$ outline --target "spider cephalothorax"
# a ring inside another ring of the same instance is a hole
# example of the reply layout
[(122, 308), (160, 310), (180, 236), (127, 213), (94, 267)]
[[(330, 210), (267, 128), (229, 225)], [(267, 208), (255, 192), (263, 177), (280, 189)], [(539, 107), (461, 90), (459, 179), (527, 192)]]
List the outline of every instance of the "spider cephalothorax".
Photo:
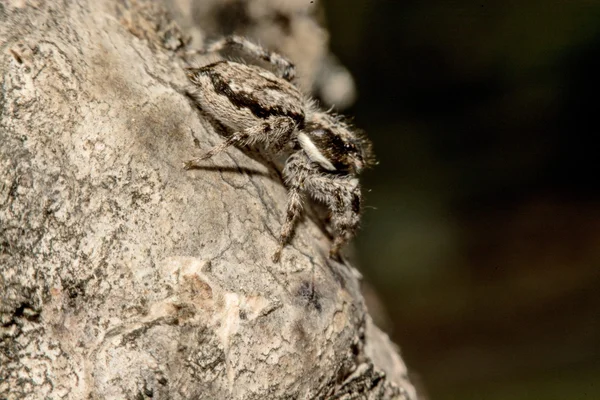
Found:
[(257, 143), (261, 143), (277, 152), (291, 151), (283, 171), (284, 179), (289, 193), (286, 217), (281, 232), (278, 248), (273, 257), (275, 263), (279, 260), (282, 249), (291, 237), (296, 219), (301, 214), (306, 194), (326, 204), (331, 212), (331, 223), (335, 235), (329, 256), (337, 258), (341, 246), (354, 236), (360, 222), (361, 194), (357, 175), (372, 162), (370, 140), (350, 128), (340, 117), (319, 109), (314, 102), (302, 94), (297, 87), (290, 82), (295, 75), (294, 65), (281, 56), (267, 51), (243, 38), (233, 36), (220, 41), (207, 48), (209, 52), (219, 51), (227, 46), (235, 46), (244, 50), (257, 59), (270, 62), (274, 67), (274, 72), (252, 65), (229, 61), (220, 61), (198, 68), (188, 68), (188, 76), (194, 87), (189, 93), (201, 109), (233, 132), (223, 143), (213, 148), (200, 157), (185, 163), (186, 169), (192, 168), (200, 161), (211, 157), (232, 145), (240, 146)]
[(312, 160), (328, 171), (332, 171), (359, 174), (365, 166), (371, 162), (371, 149), (370, 142), (350, 129), (341, 119), (322, 112), (310, 113), (303, 128), (297, 135), (299, 143)]

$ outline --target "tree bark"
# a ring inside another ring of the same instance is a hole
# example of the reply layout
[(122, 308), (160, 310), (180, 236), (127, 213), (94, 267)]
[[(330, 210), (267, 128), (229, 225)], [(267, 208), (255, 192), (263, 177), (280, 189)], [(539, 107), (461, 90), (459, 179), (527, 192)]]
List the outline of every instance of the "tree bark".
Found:
[(281, 263), (272, 264), (287, 195), (273, 162), (233, 148), (207, 162), (208, 168), (184, 171), (181, 163), (222, 140), (185, 95), (186, 79), (178, 52), (189, 40), (158, 2), (132, 1), (37, 1), (11, 0), (0, 5), (0, 398), (17, 399), (61, 398), (74, 399), (308, 399), (317, 398), (416, 399), (415, 391), (406, 378), (406, 368), (386, 335), (372, 324), (360, 292), (358, 272), (350, 265), (328, 260), (329, 237), (316, 222), (307, 217), (299, 224), (292, 244), (285, 248)]

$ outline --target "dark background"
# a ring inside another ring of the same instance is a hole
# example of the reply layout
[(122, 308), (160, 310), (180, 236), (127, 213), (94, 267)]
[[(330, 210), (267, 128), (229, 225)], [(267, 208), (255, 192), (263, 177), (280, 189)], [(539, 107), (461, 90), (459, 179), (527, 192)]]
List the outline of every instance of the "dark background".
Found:
[(379, 321), (399, 345), (411, 370), (418, 374), (431, 399), (600, 399), (600, 188), (598, 182), (600, 67), (600, 1), (508, 1), (433, 0), (409, 1), (325, 0), (326, 22), (331, 33), (331, 49), (354, 74), (359, 92), (358, 102), (347, 112), (373, 139), (380, 164), (364, 176), (367, 202), (364, 225), (357, 241), (363, 271), (384, 305), (388, 318)]

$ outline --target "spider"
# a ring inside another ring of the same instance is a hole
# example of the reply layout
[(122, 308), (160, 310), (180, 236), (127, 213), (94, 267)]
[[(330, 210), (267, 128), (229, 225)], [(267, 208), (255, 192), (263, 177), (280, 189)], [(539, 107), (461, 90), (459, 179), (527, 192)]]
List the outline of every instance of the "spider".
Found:
[(296, 222), (303, 210), (307, 194), (328, 206), (334, 237), (329, 256), (338, 260), (341, 247), (354, 236), (359, 226), (361, 207), (361, 193), (358, 175), (364, 168), (372, 164), (371, 143), (365, 136), (352, 130), (339, 116), (320, 110), (314, 101), (303, 95), (293, 83), (295, 68), (292, 63), (277, 53), (270, 52), (242, 37), (232, 36), (219, 40), (207, 48), (206, 53), (218, 52), (230, 47), (273, 66), (273, 71), (251, 64), (223, 60), (198, 68), (187, 68), (187, 75), (193, 86), (189, 94), (199, 108), (233, 132), (224, 142), (214, 147), (199, 157), (185, 162), (185, 169), (190, 169), (233, 145), (242, 146), (260, 143), (275, 153), (290, 152), (282, 173), (288, 192), (287, 209), (279, 238), (277, 249), (272, 258), (273, 262), (279, 262), (282, 251), (292, 236)]

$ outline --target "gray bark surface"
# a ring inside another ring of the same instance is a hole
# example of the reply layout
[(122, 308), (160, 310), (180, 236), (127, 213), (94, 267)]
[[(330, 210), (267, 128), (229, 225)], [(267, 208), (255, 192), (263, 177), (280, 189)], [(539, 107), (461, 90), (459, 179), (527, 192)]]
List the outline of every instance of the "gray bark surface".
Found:
[(273, 164), (233, 148), (209, 161), (207, 168), (184, 172), (181, 163), (222, 140), (183, 93), (187, 82), (178, 53), (188, 39), (157, 3), (80, 0), (58, 2), (9, 0), (0, 6), (0, 399), (209, 399), (416, 398), (404, 365), (388, 337), (372, 324), (360, 292), (359, 276), (352, 266), (328, 261), (329, 237), (314, 220), (305, 217), (278, 265), (269, 261), (276, 247), (287, 193)]

